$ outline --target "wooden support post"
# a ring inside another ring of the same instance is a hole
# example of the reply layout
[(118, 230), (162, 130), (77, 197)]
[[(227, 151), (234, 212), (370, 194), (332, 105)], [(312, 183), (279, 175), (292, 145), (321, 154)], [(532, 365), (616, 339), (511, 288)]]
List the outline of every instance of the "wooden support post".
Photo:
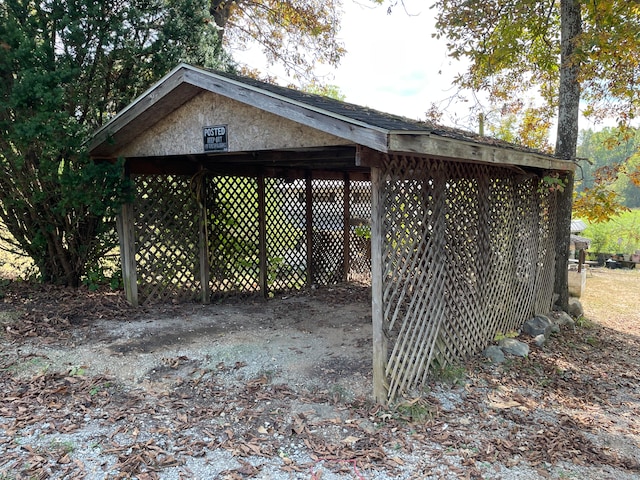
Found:
[(343, 220), (343, 251), (344, 255), (343, 266), (343, 281), (348, 281), (348, 276), (350, 268), (350, 231), (351, 233), (350, 222), (350, 178), (348, 172), (344, 172), (344, 206), (343, 211), (344, 215)]
[(305, 173), (305, 207), (306, 229), (306, 252), (307, 286), (311, 286), (313, 282), (313, 212), (313, 201), (312, 178), (312, 172), (308, 169)]
[(130, 304), (137, 307), (139, 303), (138, 297), (136, 264), (135, 255), (135, 230), (134, 211), (133, 204), (122, 204), (121, 210), (117, 218), (117, 229), (119, 234), (120, 252), (122, 275), (126, 297)]
[(265, 182), (265, 178), (263, 173), (260, 173), (257, 178), (258, 186), (258, 206), (259, 234), (259, 285), (264, 297), (268, 298), (269, 294), (268, 287), (268, 266), (266, 232), (266, 205)]
[(207, 194), (207, 176), (201, 173), (199, 176), (198, 194), (199, 224), (199, 260), (200, 270), (201, 300), (202, 304), (209, 304), (211, 299), (210, 282), (210, 268), (209, 253), (208, 230)]
[(374, 167), (371, 171), (371, 185), (372, 189), (371, 208), (371, 249), (372, 303), (373, 349), (373, 389), (374, 401), (385, 405), (388, 401), (389, 384), (387, 380), (386, 371), (388, 359), (388, 349), (387, 330), (384, 318), (383, 291), (383, 267), (382, 263), (383, 243), (383, 234), (382, 227), (384, 212), (384, 206), (381, 201), (383, 185), (380, 168)]

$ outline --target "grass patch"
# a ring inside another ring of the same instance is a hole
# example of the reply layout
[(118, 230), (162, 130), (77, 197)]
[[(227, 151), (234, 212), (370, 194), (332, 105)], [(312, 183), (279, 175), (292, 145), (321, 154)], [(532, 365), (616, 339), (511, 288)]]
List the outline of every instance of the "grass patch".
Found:
[(589, 251), (597, 253), (601, 252), (606, 253), (623, 253), (630, 254), (640, 249), (640, 209), (635, 209), (615, 217), (608, 222), (596, 223), (590, 224), (581, 235), (593, 240)]
[(609, 327), (627, 334), (637, 335), (640, 330), (640, 312), (638, 308), (638, 292), (640, 292), (640, 270), (636, 269), (632, 270), (618, 269), (613, 270), (604, 268), (590, 268), (587, 275), (586, 287), (580, 299), (584, 309), (585, 316), (578, 320), (577, 325), (589, 328), (595, 323), (588, 319), (597, 319), (597, 324)]

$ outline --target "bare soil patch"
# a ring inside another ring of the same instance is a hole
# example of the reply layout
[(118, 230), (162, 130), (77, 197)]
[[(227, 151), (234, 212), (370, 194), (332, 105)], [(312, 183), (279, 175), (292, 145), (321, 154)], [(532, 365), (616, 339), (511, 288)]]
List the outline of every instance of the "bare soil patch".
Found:
[[(0, 354), (0, 478), (275, 479), (329, 479), (452, 478), (521, 479), (554, 478), (632, 479), (640, 476), (640, 317), (637, 298), (640, 287), (640, 273), (599, 270), (589, 276), (584, 301), (586, 319), (555, 337), (541, 349), (533, 346), (527, 359), (510, 358), (504, 365), (493, 365), (478, 357), (460, 366), (437, 372), (430, 383), (387, 409), (371, 403), (371, 325), (369, 288), (347, 284), (266, 300), (251, 298), (229, 300), (210, 305), (176, 305), (132, 310), (119, 294), (12, 284), (5, 288), (0, 314), (3, 331)], [(613, 308), (602, 298), (625, 298)], [(637, 301), (626, 302), (629, 294)]]

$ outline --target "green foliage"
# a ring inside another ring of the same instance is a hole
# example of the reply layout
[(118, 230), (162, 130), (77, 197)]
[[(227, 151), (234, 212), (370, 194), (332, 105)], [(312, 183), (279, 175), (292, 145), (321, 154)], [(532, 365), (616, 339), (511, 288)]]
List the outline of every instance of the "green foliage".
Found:
[(370, 240), (371, 238), (371, 230), (369, 225), (359, 225), (355, 227), (355, 235), (366, 240)]
[(302, 86), (302, 90), (306, 92), (331, 98), (341, 101), (344, 101), (346, 97), (345, 96), (337, 85), (329, 85), (321, 84), (315, 79), (310, 82)]
[(593, 329), (595, 326), (594, 322), (587, 318), (588, 317), (581, 316), (576, 319), (576, 326), (586, 329)]
[(588, 160), (581, 163), (575, 190), (574, 215), (582, 217), (595, 222), (608, 220), (630, 208), (640, 208), (640, 186), (633, 175), (640, 170), (640, 156), (637, 151), (640, 146), (640, 130), (629, 128), (606, 128), (600, 131), (585, 130), (581, 131), (578, 149), (578, 156)]
[(622, 125), (628, 125), (637, 114), (640, 86), (636, 80), (636, 73), (640, 64), (640, 4), (618, 0), (603, 0), (596, 2), (579, 2), (579, 20), (582, 31), (573, 42), (573, 65), (559, 65), (560, 53), (561, 5), (570, 3), (564, 0), (553, 2), (534, 2), (527, 0), (437, 0), (433, 6), (436, 11), (436, 36), (446, 38), (448, 49), (453, 58), (468, 60), (469, 69), (455, 80), (458, 85), (476, 91), (482, 90), (488, 92), (495, 102), (500, 102), (506, 114), (519, 111), (525, 106), (522, 93), (536, 92), (546, 105), (554, 107), (558, 104), (560, 73), (562, 68), (577, 67), (582, 98), (586, 106), (582, 113), (595, 119), (613, 117)]
[(34, 260), (42, 280), (78, 286), (88, 265), (114, 246), (111, 220), (121, 204), (129, 198), (129, 184), (122, 177), (122, 162), (92, 162), (87, 156), (84, 142), (89, 134), (180, 61), (189, 61), (211, 67), (220, 65), (222, 57), (215, 27), (209, 20), (206, 0), (103, 1), (73, 0), (67, 2), (16, 0), (0, 2), (0, 216), (18, 246)]
[(72, 377), (77, 376), (83, 376), (87, 373), (85, 367), (81, 366), (72, 366), (69, 371), (68, 375)]
[(623, 213), (616, 217), (606, 222), (598, 222), (589, 224), (582, 235), (593, 240), (590, 247), (590, 252), (597, 253), (633, 253), (637, 250), (640, 250), (640, 209), (637, 209)]
[(517, 338), (519, 335), (519, 333), (515, 331), (510, 331), (506, 333), (501, 332), (503, 331), (497, 331), (494, 337), (494, 342), (498, 342), (506, 338)]
[(435, 416), (435, 408), (427, 402), (421, 398), (417, 398), (409, 401), (403, 401), (395, 406), (395, 415), (392, 415), (402, 420), (413, 423), (420, 423), (432, 420)]

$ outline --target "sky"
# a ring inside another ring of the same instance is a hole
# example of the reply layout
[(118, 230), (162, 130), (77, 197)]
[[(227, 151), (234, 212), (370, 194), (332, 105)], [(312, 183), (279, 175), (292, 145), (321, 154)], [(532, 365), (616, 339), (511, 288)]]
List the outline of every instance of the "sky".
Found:
[[(347, 52), (336, 69), (324, 66), (318, 69), (325, 83), (336, 85), (346, 97), (344, 101), (415, 119), (423, 119), (432, 102), (439, 102), (451, 97), (455, 91), (452, 87), (452, 81), (455, 75), (463, 71), (463, 65), (447, 58), (445, 42), (431, 37), (435, 33), (433, 13), (427, 0), (405, 0), (406, 12), (400, 4), (388, 16), (386, 6), (371, 7), (372, 3), (365, 0), (344, 0), (340, 36)], [(267, 67), (257, 53), (251, 51), (237, 55), (239, 60), (276, 76), (285, 85), (290, 83), (276, 67)], [(460, 118), (469, 116), (468, 105), (464, 104), (449, 108)]]
[[(435, 12), (428, 7), (433, 2), (426, 0), (404, 0), (405, 10), (400, 3), (388, 15), (386, 6), (372, 7), (373, 2), (366, 0), (343, 0), (344, 13), (341, 23), (340, 37), (347, 51), (337, 68), (324, 67), (318, 70), (326, 84), (336, 85), (345, 96), (345, 101), (413, 119), (423, 120), (432, 102), (446, 111), (441, 124), (478, 131), (477, 115), (470, 111), (473, 102), (450, 101), (457, 90), (453, 85), (453, 78), (465, 72), (465, 63), (448, 57), (445, 40), (432, 38), (435, 31)], [(237, 54), (238, 60), (278, 78), (282, 85), (295, 83), (285, 77), (277, 66), (268, 67), (256, 51)], [(581, 117), (580, 128), (591, 128), (598, 130), (604, 125), (596, 125)], [(552, 143), (555, 136), (555, 128), (551, 128), (550, 135)]]

